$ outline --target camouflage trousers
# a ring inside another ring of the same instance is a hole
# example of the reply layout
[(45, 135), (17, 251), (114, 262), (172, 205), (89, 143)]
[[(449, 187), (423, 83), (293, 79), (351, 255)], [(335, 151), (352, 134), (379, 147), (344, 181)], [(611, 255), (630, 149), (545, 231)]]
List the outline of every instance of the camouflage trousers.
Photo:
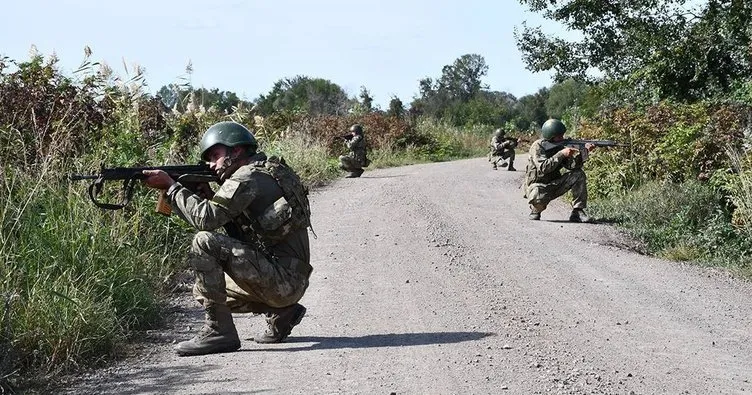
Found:
[(351, 172), (362, 169), (363, 167), (359, 161), (354, 158), (350, 156), (343, 155), (339, 157), (339, 167), (343, 170)]
[(277, 262), (270, 262), (265, 256), (248, 244), (216, 232), (200, 231), (194, 236), (189, 259), (189, 266), (195, 271), (196, 279), (193, 290), (193, 295), (198, 302), (205, 306), (209, 304), (226, 304), (233, 313), (263, 313), (268, 311), (269, 307), (276, 308), (290, 306), (301, 299), (309, 284), (308, 280), (312, 269), (309, 264), (294, 258), (277, 258)]
[(575, 169), (564, 174), (560, 177), (547, 184), (539, 183), (534, 183), (528, 186), (526, 196), (533, 212), (542, 212), (551, 201), (565, 194), (566, 192), (571, 190), (573, 196), (572, 207), (583, 209), (587, 207), (587, 186), (585, 173), (580, 169)]
[(505, 159), (509, 159), (509, 164), (514, 164), (515, 156), (515, 151), (512, 149), (507, 149), (502, 151), (494, 150), (491, 151), (488, 156), (489, 161), (495, 164)]

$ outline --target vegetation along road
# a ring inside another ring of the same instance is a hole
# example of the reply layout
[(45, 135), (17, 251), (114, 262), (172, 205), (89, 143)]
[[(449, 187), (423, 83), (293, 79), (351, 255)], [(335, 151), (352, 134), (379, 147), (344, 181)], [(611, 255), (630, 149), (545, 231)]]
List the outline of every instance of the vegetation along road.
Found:
[[(519, 189), (524, 172), (491, 171), (484, 158), (368, 171), (359, 179), (342, 179), (312, 194), (314, 228), (319, 238), (312, 240), (314, 271), (308, 293), (302, 300), (309, 312), (285, 344), (261, 345), (245, 340), (239, 353), (180, 358), (171, 353), (172, 340), (189, 338), (200, 323), (199, 309), (190, 303), (178, 311), (170, 334), (154, 334), (142, 355), (80, 379), (64, 391), (107, 394), (140, 393), (366, 393), (397, 394), (516, 393), (723, 394), (752, 392), (752, 285), (715, 270), (643, 256), (629, 250), (630, 241), (609, 225), (569, 223), (566, 203), (556, 200), (539, 222), (527, 220), (528, 209)], [(242, 339), (264, 329), (261, 317), (234, 316)], [(525, 156), (518, 158), (517, 169), (524, 168)]]

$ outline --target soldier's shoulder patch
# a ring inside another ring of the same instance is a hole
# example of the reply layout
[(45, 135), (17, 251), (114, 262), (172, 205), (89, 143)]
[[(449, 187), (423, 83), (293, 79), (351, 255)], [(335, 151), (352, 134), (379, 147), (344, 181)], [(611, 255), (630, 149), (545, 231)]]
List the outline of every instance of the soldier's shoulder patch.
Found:
[(231, 201), (235, 195), (241, 183), (235, 180), (229, 179), (224, 181), (219, 189), (215, 194), (212, 200), (216, 203), (220, 205), (225, 207), (229, 207)]

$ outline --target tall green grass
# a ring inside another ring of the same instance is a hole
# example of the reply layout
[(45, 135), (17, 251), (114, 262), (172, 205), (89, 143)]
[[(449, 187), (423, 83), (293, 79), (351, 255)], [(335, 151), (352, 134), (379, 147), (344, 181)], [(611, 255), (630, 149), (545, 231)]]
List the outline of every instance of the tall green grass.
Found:
[(479, 157), (486, 155), (488, 150), (488, 143), (492, 131), (492, 127), (480, 126), (462, 128), (431, 120), (424, 119), (415, 124), (415, 135), (411, 136), (403, 141), (396, 141), (391, 144), (369, 152), (369, 158), (372, 162), (371, 168), (377, 168), (399, 166), (420, 163), (447, 161), (466, 158)]
[(125, 341), (131, 331), (152, 327), (159, 322), (159, 286), (170, 274), (183, 254), (185, 231), (171, 221), (155, 216), (145, 196), (138, 196), (130, 207), (122, 212), (105, 212), (95, 207), (84, 193), (85, 185), (73, 185), (50, 175), (34, 178), (26, 173), (11, 169), (5, 172), (4, 204), (0, 210), (2, 225), (0, 272), (4, 274), (0, 286), (0, 295), (18, 295), (11, 307), (12, 346), (18, 359), (14, 365), (22, 371), (36, 371), (46, 374), (95, 363), (116, 353), (117, 346)]
[(302, 132), (294, 132), (283, 138), (262, 143), (260, 148), (268, 155), (275, 155), (283, 157), (288, 164), (294, 169), (304, 183), (312, 187), (321, 185), (339, 176), (339, 173), (337, 161), (329, 153), (324, 143)]
[(743, 276), (752, 276), (752, 240), (744, 229), (732, 225), (730, 208), (719, 198), (718, 192), (711, 185), (694, 181), (688, 181), (683, 183), (659, 182), (650, 182), (631, 192), (595, 201), (590, 206), (593, 214), (601, 220), (617, 222), (631, 234), (644, 242), (646, 247), (646, 252), (674, 260), (697, 262), (701, 264), (725, 267)]

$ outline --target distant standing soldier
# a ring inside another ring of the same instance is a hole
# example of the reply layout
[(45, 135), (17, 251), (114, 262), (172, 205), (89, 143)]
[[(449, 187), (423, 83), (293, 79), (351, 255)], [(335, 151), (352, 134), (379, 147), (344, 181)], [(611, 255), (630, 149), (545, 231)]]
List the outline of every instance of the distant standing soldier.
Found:
[(363, 174), (364, 170), (363, 168), (368, 166), (370, 162), (367, 157), (366, 146), (366, 141), (363, 132), (362, 125), (356, 124), (350, 127), (348, 134), (341, 137), (345, 139), (345, 143), (350, 152), (346, 155), (339, 156), (340, 168), (350, 173), (345, 178), (355, 178), (359, 177)]
[(508, 165), (505, 161), (500, 167), (504, 167), (508, 166), (508, 171), (517, 171), (514, 167), (515, 149), (517, 147), (518, 143), (517, 139), (505, 137), (505, 131), (502, 129), (496, 129), (491, 140), (490, 151), (487, 159), (492, 163), (493, 169), (497, 170), (499, 161), (508, 159)]
[[(587, 190), (586, 175), (582, 169), (583, 159), (578, 150), (560, 144), (566, 131), (566, 127), (560, 120), (550, 119), (542, 125), (542, 138), (532, 143), (529, 153), (529, 159), (526, 170), (525, 196), (528, 200), (531, 210), (529, 218), (533, 220), (540, 220), (542, 211), (546, 209), (549, 202), (571, 190), (573, 196), (572, 209), (569, 220), (573, 222), (591, 222), (585, 211), (587, 200)], [(586, 144), (585, 148), (590, 152), (595, 146), (591, 144)], [(562, 169), (567, 171), (562, 173)]]

